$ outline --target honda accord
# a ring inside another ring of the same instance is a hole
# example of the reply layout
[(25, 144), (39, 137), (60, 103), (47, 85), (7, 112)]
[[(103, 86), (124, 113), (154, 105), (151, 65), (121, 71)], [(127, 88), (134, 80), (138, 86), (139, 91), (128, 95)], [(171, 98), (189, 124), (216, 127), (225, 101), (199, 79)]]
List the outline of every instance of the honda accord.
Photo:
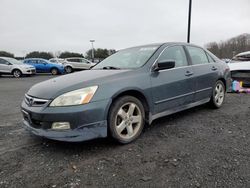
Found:
[(162, 43), (129, 48), (121, 50), (105, 59), (90, 70), (75, 73), (55, 78), (36, 84), (27, 92), (21, 105), (24, 127), (31, 132), (36, 135), (56, 140), (75, 142), (104, 137), (109, 135), (119, 142), (125, 144), (135, 140), (141, 134), (145, 124), (150, 124), (155, 119), (202, 104), (208, 103), (215, 108), (221, 108), (225, 98), (225, 93), (230, 84), (230, 74), (228, 66), (214, 55), (208, 51), (198, 46), (184, 43)]

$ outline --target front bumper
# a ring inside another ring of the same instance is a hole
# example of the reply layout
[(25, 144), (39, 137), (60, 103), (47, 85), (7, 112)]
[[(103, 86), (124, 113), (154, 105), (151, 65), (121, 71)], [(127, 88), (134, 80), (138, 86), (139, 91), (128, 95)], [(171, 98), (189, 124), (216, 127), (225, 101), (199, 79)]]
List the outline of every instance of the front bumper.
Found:
[[(21, 106), (23, 115), (23, 125), (25, 129), (38, 136), (44, 137), (55, 140), (73, 142), (79, 142), (93, 139), (98, 138), (102, 138), (107, 136), (107, 119), (106, 121), (107, 113), (107, 108), (110, 102), (109, 100), (104, 100), (102, 101), (94, 102), (84, 105), (75, 106), (67, 107), (31, 107), (27, 105), (25, 101), (23, 101)], [(71, 129), (65, 130), (55, 130), (51, 129), (52, 122), (69, 122), (71, 126)]]
[(22, 71), (22, 74), (29, 75), (37, 74), (36, 73), (36, 69), (26, 69)]

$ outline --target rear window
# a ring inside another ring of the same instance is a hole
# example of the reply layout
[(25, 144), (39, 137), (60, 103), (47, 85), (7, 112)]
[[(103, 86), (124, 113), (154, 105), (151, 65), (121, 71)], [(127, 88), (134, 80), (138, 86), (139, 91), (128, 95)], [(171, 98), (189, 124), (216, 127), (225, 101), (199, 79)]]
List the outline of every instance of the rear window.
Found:
[(78, 59), (67, 59), (67, 61), (72, 62), (80, 62), (80, 60)]
[(187, 49), (190, 55), (192, 62), (193, 65), (202, 64), (204, 64), (209, 63), (208, 58), (204, 50), (200, 48), (191, 46), (187, 46)]
[(207, 53), (205, 54), (207, 55), (209, 62), (213, 63), (211, 62), (217, 62)]

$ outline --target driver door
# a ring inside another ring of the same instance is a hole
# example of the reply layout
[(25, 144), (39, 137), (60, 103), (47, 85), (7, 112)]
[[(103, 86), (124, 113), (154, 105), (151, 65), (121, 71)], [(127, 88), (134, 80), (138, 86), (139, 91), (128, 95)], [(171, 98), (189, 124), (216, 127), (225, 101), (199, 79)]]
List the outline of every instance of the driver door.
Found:
[(152, 72), (151, 77), (152, 92), (152, 96), (154, 104), (155, 114), (167, 111), (171, 111), (176, 109), (184, 105), (191, 104), (194, 100), (194, 93), (195, 81), (192, 68), (189, 64), (187, 58), (184, 48), (180, 45), (169, 47), (162, 52), (157, 61), (171, 60), (175, 60), (175, 66), (174, 68), (157, 71)]
[(2, 59), (0, 59), (0, 73), (11, 73), (11, 67), (12, 67), (6, 60)]

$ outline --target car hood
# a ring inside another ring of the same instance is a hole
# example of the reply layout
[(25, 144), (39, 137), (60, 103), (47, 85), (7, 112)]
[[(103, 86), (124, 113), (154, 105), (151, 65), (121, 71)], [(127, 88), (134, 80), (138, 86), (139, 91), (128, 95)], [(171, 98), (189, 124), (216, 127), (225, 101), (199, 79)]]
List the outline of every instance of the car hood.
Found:
[(99, 85), (103, 82), (114, 79), (118, 79), (118, 74), (122, 74), (131, 70), (85, 70), (87, 71), (83, 71), (66, 75), (51, 79), (37, 84), (30, 88), (30, 89), (27, 94), (31, 96), (43, 99), (53, 99), (58, 96), (66, 92), (67, 92), (86, 87), (95, 85)]
[(228, 65), (230, 69), (230, 71), (239, 70), (250, 70), (250, 61), (245, 62), (247, 61), (243, 62), (238, 62), (232, 63), (228, 63)]
[(18, 67), (23, 68), (29, 68), (34, 69), (35, 67), (31, 65), (24, 64), (20, 64), (19, 66), (18, 64)]

